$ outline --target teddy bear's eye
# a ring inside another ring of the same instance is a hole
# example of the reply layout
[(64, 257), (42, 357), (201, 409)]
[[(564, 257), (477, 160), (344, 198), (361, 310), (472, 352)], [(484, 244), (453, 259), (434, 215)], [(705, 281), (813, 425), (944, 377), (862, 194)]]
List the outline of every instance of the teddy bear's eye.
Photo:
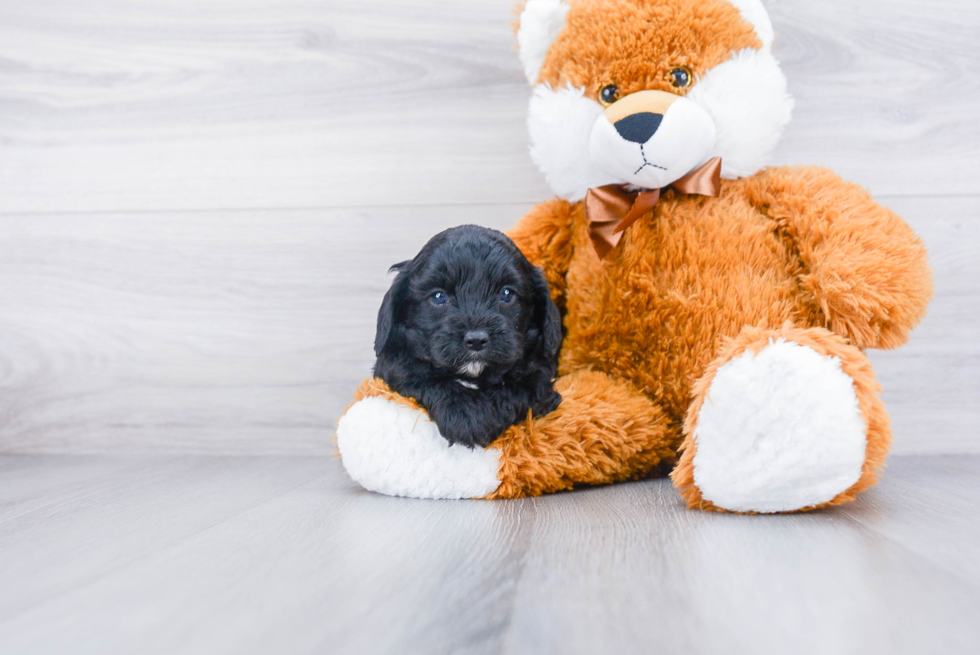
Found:
[(620, 99), (620, 91), (616, 85), (607, 85), (601, 89), (599, 96), (600, 103), (605, 106), (610, 105)]
[(693, 78), (693, 74), (691, 70), (686, 67), (678, 67), (669, 72), (669, 78), (672, 85), (676, 88), (686, 88), (691, 85)]

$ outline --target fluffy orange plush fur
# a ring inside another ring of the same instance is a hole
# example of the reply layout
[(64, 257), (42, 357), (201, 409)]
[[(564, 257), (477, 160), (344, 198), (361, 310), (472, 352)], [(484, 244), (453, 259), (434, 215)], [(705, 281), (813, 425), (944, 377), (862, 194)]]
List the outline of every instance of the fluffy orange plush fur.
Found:
[[(892, 440), (877, 381), (863, 349), (900, 347), (923, 315), (932, 292), (924, 244), (898, 216), (875, 203), (866, 191), (820, 168), (770, 168), (739, 180), (723, 180), (718, 197), (680, 194), (667, 189), (649, 214), (632, 224), (617, 247), (600, 260), (591, 241), (583, 203), (555, 199), (536, 206), (509, 234), (529, 259), (544, 269), (566, 328), (557, 387), (564, 399), (555, 413), (509, 428), (491, 447), (501, 449), (500, 487), (489, 498), (512, 498), (635, 478), (673, 468), (672, 479), (691, 508), (719, 509), (703, 497), (694, 480), (697, 418), (719, 368), (746, 351), (757, 352), (779, 338), (840, 360), (841, 370), (851, 378), (868, 440), (860, 480), (828, 502), (805, 509), (846, 502), (876, 481)], [(576, 0), (563, 30), (548, 50), (537, 80), (556, 89), (570, 84), (595, 98), (602, 87), (614, 81), (624, 95), (648, 89), (684, 94), (672, 87), (664, 72), (683, 65), (699, 77), (740, 50), (763, 48), (755, 31), (734, 6), (724, 1), (680, 0), (644, 3), (633, 0)], [(399, 399), (379, 381), (370, 381), (361, 388), (358, 398), (375, 395)]]
[(863, 348), (893, 348), (902, 345), (930, 299), (931, 289), (925, 252), (920, 240), (897, 215), (875, 204), (867, 193), (826, 170), (774, 168), (747, 179), (723, 183), (720, 198), (666, 194), (649, 217), (630, 227), (618, 249), (601, 261), (594, 255), (582, 205), (556, 201), (539, 206), (509, 233), (525, 254), (545, 270), (556, 299), (564, 309), (567, 333), (560, 358), (562, 374), (586, 367), (629, 381), (663, 407), (672, 425), (679, 429), (692, 398), (690, 389), (716, 355), (723, 338), (737, 336), (744, 326), (784, 326), (826, 327)]
[[(841, 358), (845, 371), (854, 377), (862, 413), (868, 425), (868, 454), (861, 481), (826, 504), (845, 502), (875, 481), (890, 442), (888, 423), (869, 362), (859, 348), (894, 348), (905, 342), (931, 297), (930, 276), (923, 244), (898, 216), (874, 203), (867, 192), (825, 170), (774, 168), (747, 179), (723, 183), (719, 199), (667, 194), (650, 215), (630, 228), (617, 250), (599, 261), (589, 238), (582, 204), (554, 201), (538, 206), (509, 234), (531, 260), (545, 269), (556, 301), (562, 306), (567, 334), (562, 351), (560, 373), (567, 374), (583, 369), (606, 374), (610, 386), (624, 379), (664, 412), (667, 427), (664, 443), (679, 444), (684, 434), (686, 451), (673, 477), (690, 506), (712, 507), (701, 499), (691, 480), (694, 421), (716, 367), (747, 348), (756, 350), (777, 335), (813, 347), (819, 352)], [(501, 437), (501, 446), (515, 437), (510, 434)]]
[[(642, 90), (654, 89), (677, 93), (664, 73), (678, 66), (686, 66), (699, 76), (729, 58), (732, 52), (745, 48), (760, 48), (761, 44), (751, 25), (744, 21), (736, 8), (728, 3), (699, 0), (681, 0), (666, 4), (632, 2), (628, 0), (577, 0), (574, 11), (569, 15), (567, 27), (551, 46), (538, 79), (557, 88), (567, 84), (586, 88), (595, 99), (603, 85), (616, 82), (624, 96)], [(599, 30), (604, 38), (595, 38)]]

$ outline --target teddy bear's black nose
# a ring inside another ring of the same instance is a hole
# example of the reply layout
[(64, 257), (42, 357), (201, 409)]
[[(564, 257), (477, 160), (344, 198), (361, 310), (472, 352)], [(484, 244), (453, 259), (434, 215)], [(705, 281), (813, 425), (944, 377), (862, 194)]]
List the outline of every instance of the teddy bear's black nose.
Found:
[(616, 122), (614, 126), (617, 131), (622, 137), (628, 141), (642, 144), (647, 142), (656, 132), (662, 123), (663, 115), (649, 112), (642, 112), (630, 115)]

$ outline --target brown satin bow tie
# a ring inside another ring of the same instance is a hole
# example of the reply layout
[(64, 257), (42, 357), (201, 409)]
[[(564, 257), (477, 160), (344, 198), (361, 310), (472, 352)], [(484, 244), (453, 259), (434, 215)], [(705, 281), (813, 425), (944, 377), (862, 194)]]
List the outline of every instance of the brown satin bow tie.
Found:
[[(625, 230), (634, 222), (652, 209), (660, 199), (662, 189), (640, 192), (627, 191), (623, 185), (609, 185), (588, 190), (585, 200), (586, 216), (589, 222), (589, 233), (600, 259), (617, 246), (621, 239)], [(720, 189), (721, 158), (717, 157), (668, 186), (680, 193), (718, 197)]]

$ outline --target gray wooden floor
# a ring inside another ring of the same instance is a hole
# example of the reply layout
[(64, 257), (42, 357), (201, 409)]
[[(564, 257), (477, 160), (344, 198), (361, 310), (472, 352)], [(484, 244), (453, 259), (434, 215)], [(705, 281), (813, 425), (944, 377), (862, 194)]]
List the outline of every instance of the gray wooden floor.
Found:
[(359, 489), (327, 458), (4, 456), (0, 458), (0, 646), (2, 653), (560, 653), (967, 653), (980, 646), (980, 457), (914, 456), (895, 458), (884, 482), (851, 506), (806, 515), (750, 517), (687, 511), (666, 481), (654, 480), (520, 501), (417, 501), (378, 496)]

